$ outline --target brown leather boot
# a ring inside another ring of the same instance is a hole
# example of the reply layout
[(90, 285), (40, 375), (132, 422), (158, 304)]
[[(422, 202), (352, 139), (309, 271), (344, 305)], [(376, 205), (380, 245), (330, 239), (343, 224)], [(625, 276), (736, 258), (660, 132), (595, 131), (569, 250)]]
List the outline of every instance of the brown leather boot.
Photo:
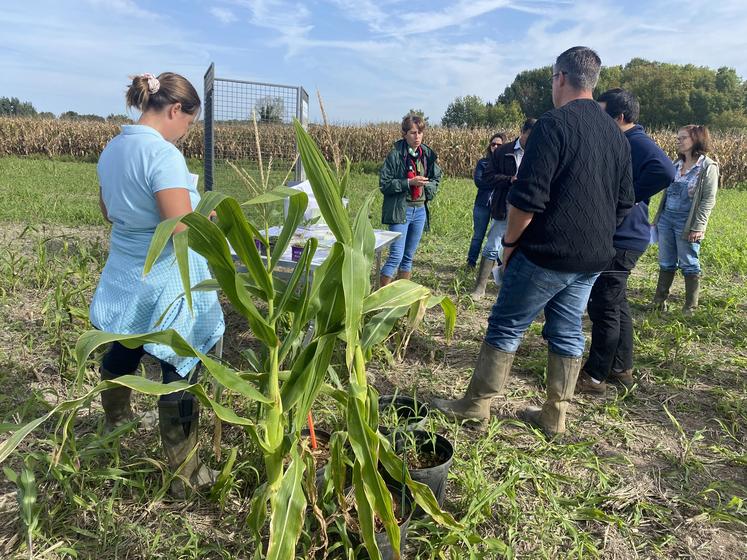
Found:
[(698, 306), (699, 298), (700, 274), (694, 274), (692, 275), (685, 275), (685, 303), (682, 310), (684, 315), (688, 316), (692, 316)]
[(607, 383), (603, 381), (599, 383), (596, 383), (591, 376), (585, 370), (581, 370), (578, 377), (575, 387), (575, 393), (584, 393), (599, 396), (605, 396), (607, 388)]
[(211, 485), (216, 481), (217, 472), (200, 463), (197, 451), (199, 419), (199, 402), (190, 394), (180, 400), (159, 400), (158, 404), (159, 416), (159, 427), (164, 451), (166, 455), (169, 468), (176, 476), (172, 481), (169, 493), (177, 500), (185, 500), (187, 493), (187, 487), (199, 488)]
[(397, 274), (397, 279), (403, 279), (410, 280), (412, 276), (412, 272), (410, 271), (404, 272), (406, 271), (399, 271), (398, 276)]
[(503, 352), (488, 344), (483, 342), (474, 372), (466, 392), (462, 398), (453, 400), (435, 398), (431, 405), (446, 415), (457, 420), (468, 420), (487, 421), (490, 417), (490, 404), (492, 397), (498, 395), (502, 390), (508, 378), (514, 357), (514, 353)]
[(675, 276), (676, 271), (669, 271), (660, 269), (658, 279), (655, 295), (652, 304), (653, 309), (661, 311), (666, 311), (666, 302), (669, 295), (669, 292)]
[(527, 408), (519, 414), (520, 418), (538, 427), (549, 437), (553, 437), (566, 431), (565, 420), (566, 412), (574, 391), (582, 361), (581, 357), (564, 357), (548, 351), (547, 382), (547, 399), (541, 408), (533, 407)]
[[(109, 432), (133, 420), (134, 416), (131, 406), (131, 389), (127, 387), (119, 386), (105, 390), (101, 394), (101, 401), (105, 416), (105, 430)], [(102, 380), (110, 380), (119, 377), (101, 367), (100, 374)]]
[(382, 274), (380, 277), (379, 283), (379, 287), (383, 287), (391, 283), (393, 279), (393, 278)]
[(485, 294), (487, 284), (491, 276), (492, 270), (496, 262), (495, 260), (481, 257), (480, 266), (476, 278), (476, 282), (474, 290), (470, 294), (473, 299), (481, 299)]
[(626, 369), (628, 370), (618, 371), (612, 370), (608, 377), (608, 381), (615, 383), (621, 384), (627, 388), (627, 389), (631, 389), (636, 382), (633, 375), (633, 369)]

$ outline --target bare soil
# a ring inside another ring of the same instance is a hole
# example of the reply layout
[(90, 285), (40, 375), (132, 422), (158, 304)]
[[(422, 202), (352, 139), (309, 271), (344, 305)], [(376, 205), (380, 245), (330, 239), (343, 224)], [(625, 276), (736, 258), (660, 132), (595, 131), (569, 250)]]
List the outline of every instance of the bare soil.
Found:
[(329, 442), (317, 436), (316, 441), (317, 445), (316, 449), (312, 447), (311, 437), (302, 437), (302, 445), (307, 448), (313, 457), (316, 468), (318, 469), (326, 465), (329, 461), (331, 453)]

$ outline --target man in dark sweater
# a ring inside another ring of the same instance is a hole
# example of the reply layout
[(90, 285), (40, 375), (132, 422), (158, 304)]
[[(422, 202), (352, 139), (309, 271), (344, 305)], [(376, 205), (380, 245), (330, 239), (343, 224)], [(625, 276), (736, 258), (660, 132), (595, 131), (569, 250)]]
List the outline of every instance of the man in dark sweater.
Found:
[(508, 194), (508, 227), (503, 239), (505, 268), (502, 288), (489, 318), (488, 327), (471, 381), (464, 397), (456, 400), (435, 399), (434, 406), (451, 417), (483, 421), (490, 418), (490, 399), (501, 392), (507, 380), (515, 354), (526, 330), (538, 314), (544, 310), (545, 322), (542, 336), (548, 341), (547, 398), (542, 408), (529, 408), (519, 415), (551, 436), (565, 432), (565, 415), (576, 384), (585, 342), (582, 330), (582, 318), (593, 283), (614, 256), (613, 234), (634, 203), (629, 145), (621, 131), (593, 99), (592, 92), (598, 80), (601, 62), (595, 51), (585, 47), (574, 47), (561, 54), (553, 65), (552, 90), (554, 109), (542, 115), (533, 128), (517, 177)]
[(594, 283), (587, 308), (592, 324), (592, 338), (588, 358), (581, 371), (576, 386), (576, 391), (600, 395), (605, 394), (608, 380), (619, 383), (629, 388), (635, 383), (632, 373), (633, 363), (633, 328), (626, 292), (630, 272), (649, 244), (650, 230), (648, 211), (649, 198), (667, 187), (674, 180), (675, 170), (671, 161), (659, 146), (647, 135), (642, 127), (636, 124), (640, 111), (639, 102), (632, 93), (617, 88), (605, 92), (598, 98), (598, 102), (625, 135), (630, 145), (634, 188), (636, 204), (617, 229), (613, 241), (615, 256), (610, 264)]

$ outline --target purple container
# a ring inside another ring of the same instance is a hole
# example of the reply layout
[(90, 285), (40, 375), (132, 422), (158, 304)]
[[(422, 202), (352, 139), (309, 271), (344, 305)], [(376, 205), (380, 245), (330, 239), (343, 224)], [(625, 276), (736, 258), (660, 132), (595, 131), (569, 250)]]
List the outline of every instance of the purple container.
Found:
[(303, 252), (304, 247), (302, 246), (295, 246), (295, 245), (291, 247), (292, 251), (292, 260), (297, 263), (300, 259)]
[(255, 239), (254, 241), (257, 249), (260, 253), (264, 252), (264, 245), (261, 241), (260, 239)]

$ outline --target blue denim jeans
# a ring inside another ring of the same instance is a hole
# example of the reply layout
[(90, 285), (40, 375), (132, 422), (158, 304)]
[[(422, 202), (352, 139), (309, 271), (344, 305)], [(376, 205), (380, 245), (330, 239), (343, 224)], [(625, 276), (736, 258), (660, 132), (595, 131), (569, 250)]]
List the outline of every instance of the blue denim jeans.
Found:
[(503, 278), (503, 284), (489, 318), (485, 342), (504, 352), (515, 353), (527, 329), (540, 312), (544, 309), (545, 323), (542, 332), (551, 352), (564, 357), (581, 357), (584, 351), (585, 339), (582, 329), (582, 319), (592, 287), (599, 273), (561, 272), (544, 268), (532, 263), (519, 249), (511, 258)]
[(467, 259), (467, 263), (472, 266), (476, 265), (478, 255), (479, 255), (484, 237), (491, 219), (491, 211), (490, 207), (482, 206), (475, 204), (473, 210), (473, 236), (470, 245)]
[(684, 275), (699, 275), (701, 271), (699, 260), (700, 242), (690, 242), (683, 238), (684, 226), (687, 219), (687, 213), (673, 214), (665, 210), (660, 216), (657, 223), (659, 250), (659, 265), (662, 270), (673, 271), (680, 267)]
[(393, 241), (390, 247), (387, 260), (381, 270), (381, 275), (394, 278), (398, 270), (402, 272), (411, 272), (414, 256), (420, 241), (426, 220), (426, 211), (424, 206), (408, 206), (406, 210), (406, 222), (402, 224), (389, 224), (389, 230), (398, 232), (402, 235)]
[(482, 256), (488, 259), (499, 261), (499, 255), (501, 251), (501, 240), (507, 229), (507, 220), (498, 220), (492, 219), (490, 225), (486, 242), (482, 252)]

